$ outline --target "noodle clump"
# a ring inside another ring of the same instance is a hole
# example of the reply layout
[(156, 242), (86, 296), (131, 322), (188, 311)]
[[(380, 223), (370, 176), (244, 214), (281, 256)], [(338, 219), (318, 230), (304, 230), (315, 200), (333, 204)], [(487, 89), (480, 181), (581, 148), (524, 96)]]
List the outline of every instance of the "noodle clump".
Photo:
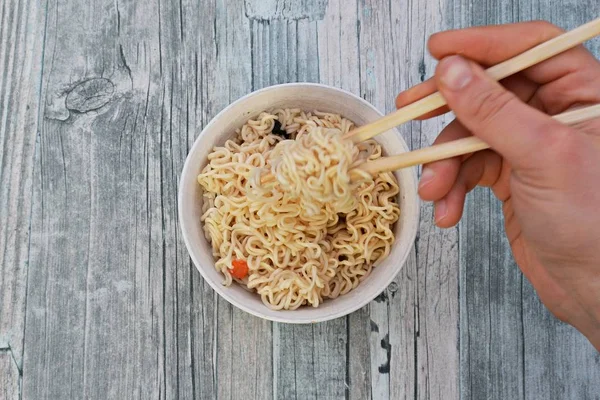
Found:
[[(208, 155), (208, 164), (198, 177), (204, 196), (202, 220), (206, 237), (210, 241), (216, 262), (215, 266), (225, 276), (224, 285), (230, 285), (234, 280), (259, 294), (266, 305), (274, 309), (295, 309), (303, 305), (317, 306), (327, 298), (335, 298), (352, 290), (389, 254), (394, 240), (393, 227), (401, 212), (395, 199), (400, 189), (392, 173), (382, 173), (374, 177), (353, 168), (365, 161), (379, 158), (382, 154), (381, 146), (372, 140), (355, 144), (341, 137), (353, 128), (352, 122), (338, 115), (318, 112), (307, 113), (298, 109), (280, 109), (270, 113), (264, 112), (237, 130), (235, 138), (216, 148)], [(234, 268), (241, 262), (248, 267), (240, 273)]]

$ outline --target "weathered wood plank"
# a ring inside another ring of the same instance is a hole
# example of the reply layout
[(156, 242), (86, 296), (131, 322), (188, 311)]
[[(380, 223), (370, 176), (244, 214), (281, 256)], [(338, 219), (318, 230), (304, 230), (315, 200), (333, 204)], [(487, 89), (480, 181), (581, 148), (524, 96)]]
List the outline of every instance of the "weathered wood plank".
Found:
[[(417, 277), (417, 269), (416, 252), (412, 252), (405, 266), (397, 278), (390, 286), (388, 292), (390, 317), (389, 322), (389, 329), (390, 333), (389, 340), (390, 351), (389, 370), (389, 399), (415, 399), (419, 392), (417, 377), (420, 372), (417, 368), (417, 343), (419, 339), (418, 322), (418, 312), (416, 295)], [(371, 329), (377, 331), (378, 325), (371, 323)]]
[[(523, 398), (523, 335), (521, 293), (521, 275), (513, 260), (505, 242), (502, 218), (498, 215), (501, 211), (489, 191), (477, 189), (468, 199), (461, 227), (461, 241), (472, 248), (470, 252), (461, 249), (462, 262), (464, 266), (461, 273), (461, 391), (464, 398)], [(476, 245), (478, 251), (473, 251)]]
[[(389, 19), (390, 15), (389, 5), (377, 4), (376, 0), (357, 1), (357, 17), (359, 25), (357, 31), (358, 39), (360, 70), (360, 95), (383, 112), (390, 110), (394, 95), (386, 90), (389, 86), (394, 87), (394, 74), (389, 74), (389, 69), (393, 68), (393, 64), (387, 55), (386, 49), (391, 48), (391, 40)], [(369, 336), (370, 352), (370, 377), (371, 395), (373, 399), (390, 399), (390, 383), (391, 375), (396, 373), (390, 368), (393, 362), (390, 339), (395, 335), (390, 331), (389, 322), (390, 318), (404, 318), (404, 315), (390, 315), (389, 291), (385, 290), (375, 301), (370, 304), (370, 323), (371, 327)], [(414, 358), (407, 360), (411, 364), (415, 362)]]
[[(163, 262), (166, 258), (160, 209), (161, 199), (157, 133), (160, 125), (159, 70), (159, 52), (147, 49), (157, 42), (157, 35), (138, 36), (141, 51), (137, 59), (128, 52), (137, 32), (132, 26), (140, 10), (111, 2), (82, 4), (70, 2), (55, 2), (50, 4), (42, 94), (46, 105), (40, 139), (40, 150), (36, 155), (35, 203), (32, 227), (32, 252), (28, 293), (27, 328), (23, 393), (26, 398), (64, 398), (74, 396), (93, 398), (117, 396), (144, 397), (166, 393), (163, 284), (166, 279)], [(84, 85), (91, 85), (87, 95), (91, 101), (97, 94), (92, 83), (101, 79), (112, 88), (112, 95), (104, 97), (103, 104), (83, 101), (75, 108), (68, 98)], [(147, 23), (157, 23), (156, 9), (146, 8)], [(93, 8), (99, 7), (107, 12), (101, 20), (97, 20)], [(145, 86), (135, 86), (133, 73)], [(128, 34), (120, 39), (121, 29)]]
[(251, 21), (252, 41), (252, 84), (254, 90), (277, 84), (302, 81), (317, 82), (319, 78), (318, 63), (318, 57), (316, 53), (317, 33), (316, 23), (306, 20), (295, 21), (281, 20), (273, 21)]
[(10, 348), (0, 348), (0, 399), (7, 400), (19, 400), (21, 397), (21, 374), (18, 366)]
[[(0, 189), (0, 398), (20, 398), (21, 384), (24, 398), (348, 398), (454, 398), (458, 397), (457, 230), (441, 231), (432, 227), (432, 206), (424, 205), (416, 250), (399, 276), (377, 301), (348, 317), (312, 326), (291, 326), (261, 321), (233, 308), (214, 293), (190, 263), (177, 226), (176, 201), (177, 181), (186, 153), (200, 130), (221, 108), (252, 89), (290, 81), (320, 81), (361, 95), (385, 112), (392, 111), (394, 95), (433, 73), (434, 63), (424, 50), (427, 35), (443, 28), (538, 18), (549, 19), (567, 28), (591, 19), (599, 1), (477, 2), (466, 0), (421, 3), (360, 0), (255, 1), (215, 0), (143, 3), (102, 0), (75, 2), (58, 0), (47, 3), (3, 3), (0, 9), (0, 180), (6, 183)], [(470, 196), (461, 230), (460, 309), (460, 395), (465, 398), (594, 398), (600, 390), (600, 358), (583, 337), (549, 315), (514, 265), (502, 232), (499, 206), (487, 191), (479, 190)], [(404, 126), (399, 129), (411, 147), (428, 146), (449, 118)], [(589, 47), (600, 55), (598, 40)]]
[(317, 48), (310, 50), (318, 52), (318, 66), (320, 82), (332, 86), (344, 89), (356, 95), (360, 95), (361, 82), (359, 36), (360, 24), (358, 18), (358, 8), (357, 1), (330, 0), (326, 15), (318, 25), (318, 39)]
[(326, 11), (328, 0), (266, 0), (245, 0), (246, 14), (248, 18), (261, 21), (282, 19), (285, 20), (299, 20), (303, 19), (314, 20), (318, 20), (322, 19)]
[[(458, 364), (458, 352), (456, 344), (458, 320), (458, 255), (456, 230), (440, 231), (432, 226), (432, 207), (426, 204), (422, 210), (415, 257), (408, 262), (403, 273), (380, 301), (371, 304), (371, 318), (378, 332), (372, 333), (371, 357), (372, 385), (373, 396), (379, 398), (458, 398), (458, 383), (456, 371)], [(398, 92), (422, 81), (428, 71), (433, 71), (432, 61), (425, 53), (426, 38), (443, 26), (440, 10), (444, 3), (403, 3), (391, 2), (385, 5), (375, 1), (360, 1), (359, 6), (361, 56), (361, 91), (367, 100), (386, 112), (394, 110), (394, 99)], [(444, 124), (443, 119), (405, 125), (399, 129), (411, 147), (429, 146)]]
[[(33, 210), (31, 275), (26, 354), (28, 373), (24, 380), (24, 395), (34, 398), (62, 398), (74, 393), (89, 398), (123, 397), (214, 398), (218, 393), (227, 398), (271, 397), (270, 368), (257, 360), (272, 357), (252, 346), (228, 346), (218, 341), (255, 328), (256, 337), (270, 343), (270, 325), (239, 312), (229, 320), (222, 320), (232, 308), (207, 288), (191, 265), (179, 233), (176, 204), (177, 179), (189, 147), (202, 126), (223, 107), (250, 90), (250, 31), (242, 9), (224, 1), (141, 4), (110, 2), (51, 4), (46, 48), (51, 49), (45, 60), (43, 95), (47, 103), (37, 163), (40, 172), (34, 184), (34, 194), (39, 200)], [(245, 365), (216, 370), (226, 360), (245, 359)], [(93, 20), (95, 7), (107, 11), (100, 21)], [(233, 378), (241, 386), (227, 392)], [(231, 63), (238, 55), (246, 61)], [(76, 89), (81, 81), (85, 90)]]
[[(421, 225), (417, 241), (417, 323), (416, 342), (417, 374), (416, 397), (426, 399), (434, 398), (443, 399), (459, 397), (458, 378), (459, 352), (457, 343), (458, 337), (458, 263), (458, 233), (456, 229), (439, 230), (434, 225), (432, 204), (424, 203), (421, 210)], [(408, 56), (406, 61), (410, 67), (406, 87), (410, 87), (433, 75), (436, 63), (425, 49), (429, 35), (446, 28), (447, 21), (444, 12), (446, 1), (428, 3), (425, 7), (412, 3), (410, 22), (410, 45), (406, 52)], [(406, 133), (412, 140), (413, 147), (425, 147), (431, 145), (450, 118), (445, 116), (439, 118), (412, 124), (410, 133)], [(395, 40), (400, 43), (406, 34), (399, 31)]]
[[(216, 27), (217, 19), (215, 0), (203, 1), (200, 6), (196, 1), (190, 0), (183, 3), (180, 33), (183, 33), (182, 82), (186, 88), (186, 105), (187, 119), (185, 128), (189, 149), (204, 125), (214, 116), (225, 101), (223, 94), (216, 84), (217, 71), (214, 67), (217, 56)], [(191, 298), (190, 303), (186, 305), (190, 310), (190, 320), (188, 340), (191, 355), (190, 366), (192, 396), (187, 398), (213, 399), (217, 397), (218, 378), (216, 362), (217, 358), (217, 342), (219, 337), (218, 324), (218, 296), (200, 275), (186, 253), (181, 259), (187, 261), (189, 274), (189, 290)], [(180, 372), (184, 370), (186, 366), (177, 368)], [(186, 276), (180, 281), (185, 284)], [(212, 99), (218, 99), (214, 104)]]
[[(324, 398), (343, 398), (346, 392), (347, 328), (346, 318), (315, 325), (296, 326), (283, 324), (273, 324), (273, 346), (274, 398), (294, 398), (301, 399)], [(253, 89), (257, 89), (275, 84), (298, 81), (319, 81), (319, 64), (317, 23), (308, 18), (300, 19), (278, 15), (280, 11), (278, 2), (262, 2), (263, 11), (272, 14), (272, 18), (257, 18), (252, 20), (252, 31)], [(308, 8), (302, 12), (313, 12)]]
[[(463, 220), (460, 225), (461, 261), (460, 343), (461, 347), (461, 398), (524, 398), (523, 353), (521, 286), (522, 276), (516, 267), (505, 242), (500, 208), (487, 189), (477, 189), (467, 198)], [(506, 3), (494, 2), (489, 7), (468, 2), (448, 2), (448, 12), (454, 11), (454, 18), (449, 28), (455, 28), (488, 23), (501, 23), (505, 19), (512, 20), (511, 9)]]
[[(386, 398), (413, 398), (416, 386), (415, 314), (416, 279), (411, 279), (416, 273), (416, 260), (413, 254), (400, 274), (388, 289), (371, 304), (368, 331), (370, 347), (369, 394), (373, 399)], [(392, 25), (392, 3), (383, 5), (370, 1), (358, 1), (357, 6), (357, 33), (359, 41), (360, 81), (360, 95), (385, 112), (391, 111), (398, 84), (397, 79), (408, 72), (403, 63), (396, 63), (397, 54), (402, 54), (402, 47), (407, 41), (403, 40), (396, 44), (391, 30), (401, 25), (397, 21)], [(351, 343), (360, 347), (358, 336), (357, 340)], [(386, 47), (394, 51), (385, 51)]]
[(600, 354), (593, 347), (584, 336), (571, 327), (557, 320), (548, 311), (535, 296), (535, 292), (529, 283), (525, 280), (523, 284), (523, 313), (524, 327), (523, 331), (524, 353), (524, 398), (571, 399), (597, 399), (600, 394)]
[[(233, 307), (220, 297), (217, 304), (217, 346), (216, 351), (217, 397), (230, 399), (271, 398), (273, 394), (272, 375), (273, 377), (272, 363), (264, 361), (272, 359), (272, 324), (254, 317)], [(244, 10), (237, 1), (216, 1), (216, 11), (215, 40), (217, 45), (216, 62), (217, 71), (227, 71), (227, 74), (215, 74), (215, 92), (209, 94), (208, 98), (219, 110), (252, 90), (252, 45), (250, 21), (245, 15)]]
[[(460, 310), (461, 378), (461, 398), (519, 399), (528, 398), (595, 398), (600, 392), (600, 360), (597, 353), (581, 335), (553, 318), (541, 304), (534, 291), (515, 265), (504, 232), (500, 204), (487, 190), (477, 189), (468, 199), (460, 231), (461, 252), (461, 306)], [(513, 22), (521, 20), (547, 19), (568, 30), (595, 17), (591, 10), (597, 10), (600, 5), (597, 0), (563, 2), (537, 1), (526, 4), (519, 2), (492, 1), (485, 4), (463, 0), (448, 3), (448, 13), (453, 15), (452, 27)], [(598, 44), (593, 44), (592, 48), (598, 56)]]
[[(541, 397), (551, 399), (576, 398), (594, 399), (600, 397), (600, 353), (576, 330), (553, 317), (541, 303), (531, 285), (524, 277), (521, 292), (522, 299), (524, 356), (524, 398)], [(600, 7), (600, 0), (569, 0), (562, 2), (552, 3), (548, 6), (540, 6), (537, 10), (519, 9), (518, 19), (530, 19), (539, 18), (548, 20), (565, 29), (572, 29), (592, 19), (597, 18)], [(596, 57), (600, 59), (600, 40), (596, 39), (585, 44)]]
[[(358, 28), (357, 1), (330, 0), (326, 15), (323, 20), (319, 22), (318, 33), (318, 45), (319, 74), (320, 82), (326, 84), (344, 89), (359, 96), (361, 84)], [(369, 334), (369, 307), (365, 307), (346, 317), (345, 325), (346, 333), (345, 365), (339, 367), (338, 375), (345, 370), (345, 399), (364, 399), (371, 398), (371, 379), (370, 356), (371, 348), (368, 340)], [(343, 339), (341, 333), (338, 340)], [(344, 328), (340, 323), (340, 329)]]
[[(45, 14), (44, 4), (36, 1), (25, 1), (17, 3), (3, 2), (0, 8), (0, 149), (0, 218), (0, 348), (9, 348), (18, 368), (22, 365), (28, 265), (29, 257), (29, 230), (31, 218), (33, 165), (38, 124), (40, 98), (38, 93), (41, 76)], [(3, 378), (2, 374), (13, 370), (5, 369), (0, 372), (0, 382)], [(6, 377), (7, 381), (11, 381), (13, 377)]]

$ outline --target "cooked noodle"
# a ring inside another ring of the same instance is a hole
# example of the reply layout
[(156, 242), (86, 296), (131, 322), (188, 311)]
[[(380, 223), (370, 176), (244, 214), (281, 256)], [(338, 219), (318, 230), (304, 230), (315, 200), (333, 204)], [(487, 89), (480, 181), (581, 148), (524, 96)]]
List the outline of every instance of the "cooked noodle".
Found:
[[(352, 290), (389, 254), (394, 239), (393, 226), (400, 214), (396, 199), (399, 189), (393, 174), (385, 173), (373, 177), (352, 168), (362, 162), (379, 158), (382, 154), (380, 145), (372, 140), (355, 145), (341, 137), (353, 127), (352, 122), (338, 115), (318, 112), (307, 113), (297, 109), (287, 109), (261, 114), (238, 130), (235, 138), (216, 148), (208, 155), (208, 164), (197, 178), (204, 191), (203, 217), (205, 234), (212, 246), (217, 268), (225, 276), (224, 285), (230, 285), (234, 280), (259, 294), (265, 304), (274, 309), (295, 309), (303, 305), (317, 306), (327, 298), (335, 298)], [(242, 278), (232, 276), (232, 264), (244, 259), (248, 267), (248, 274)], [(289, 141), (272, 132), (277, 123), (290, 136)]]

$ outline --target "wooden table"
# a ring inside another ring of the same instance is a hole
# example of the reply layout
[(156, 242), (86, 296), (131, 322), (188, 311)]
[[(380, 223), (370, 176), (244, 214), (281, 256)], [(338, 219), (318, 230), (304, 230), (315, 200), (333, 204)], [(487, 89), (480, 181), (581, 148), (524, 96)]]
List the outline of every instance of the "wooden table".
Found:
[[(0, 233), (0, 399), (316, 399), (472, 399), (600, 399), (600, 356), (580, 334), (550, 316), (513, 262), (502, 228), (500, 206), (487, 189), (470, 194), (461, 226), (443, 231), (432, 226), (432, 205), (422, 204), (420, 230), (413, 255), (393, 284), (369, 306), (345, 318), (310, 326), (275, 324), (251, 317), (218, 297), (202, 279), (190, 261), (177, 222), (178, 179), (187, 151), (205, 124), (228, 103), (253, 90), (277, 83), (301, 81), (322, 82), (359, 94), (383, 111), (392, 111), (396, 93), (431, 76), (435, 65), (425, 46), (428, 35), (444, 29), (543, 18), (569, 29), (597, 16), (600, 0), (388, 0), (181, 0), (177, 1), (75, 0), (4, 0), (0, 6)], [(451, 117), (403, 125), (399, 131), (413, 148), (429, 145)], [(588, 45), (599, 56), (600, 41)]]

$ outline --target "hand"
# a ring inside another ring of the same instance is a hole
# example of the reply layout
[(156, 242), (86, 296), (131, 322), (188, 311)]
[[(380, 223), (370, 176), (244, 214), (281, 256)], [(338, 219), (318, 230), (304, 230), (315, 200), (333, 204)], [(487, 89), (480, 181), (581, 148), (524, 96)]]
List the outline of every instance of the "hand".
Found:
[(544, 21), (509, 25), (474, 28), (440, 33), (432, 36), (428, 44), (431, 55), (440, 60), (434, 78), (398, 95), (397, 107), (411, 103), (439, 89), (449, 105), (423, 117), (428, 118), (453, 110), (457, 118), (442, 131), (434, 143), (442, 143), (472, 135), (478, 136), (490, 145), (491, 149), (463, 157), (436, 162), (424, 166), (419, 187), (419, 194), (424, 200), (435, 201), (435, 218), (437, 226), (448, 227), (457, 224), (462, 215), (466, 193), (478, 185), (489, 187), (503, 204), (506, 233), (517, 264), (534, 286), (542, 301), (556, 317), (575, 326), (600, 350), (600, 118), (569, 128), (548, 117), (579, 106), (600, 103), (600, 63), (581, 45), (498, 83), (488, 78), (481, 66), (487, 67), (509, 58), (560, 34), (561, 30)]

